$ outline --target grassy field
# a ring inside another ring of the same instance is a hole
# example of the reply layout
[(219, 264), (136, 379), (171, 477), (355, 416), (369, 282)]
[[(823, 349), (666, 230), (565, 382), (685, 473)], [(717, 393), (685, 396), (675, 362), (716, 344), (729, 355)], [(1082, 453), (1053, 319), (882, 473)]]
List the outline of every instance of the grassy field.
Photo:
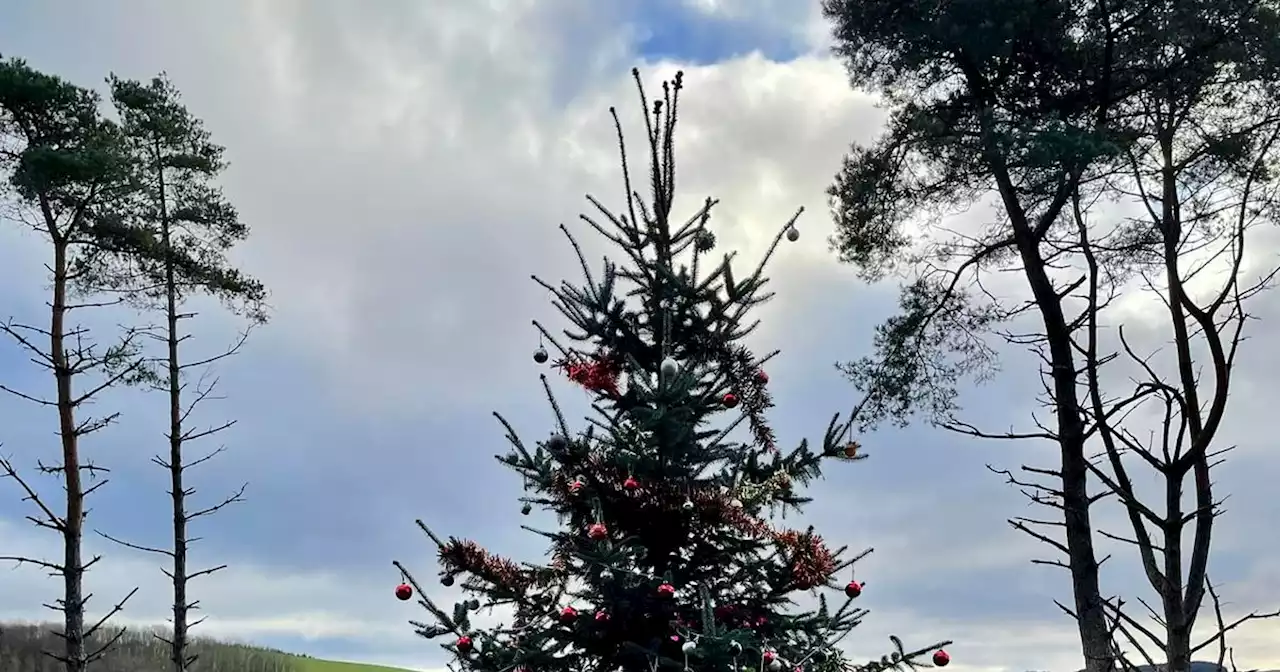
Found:
[[(322, 660), (245, 643), (228, 642), (198, 637), (192, 641), (191, 653), (200, 655), (196, 669), (242, 672), (412, 672), (404, 669), (377, 665)], [(56, 628), (53, 624), (22, 623), (0, 623), (0, 672), (61, 672), (63, 666), (45, 652), (59, 650), (62, 643), (53, 633)], [(165, 672), (170, 669), (168, 648), (154, 635), (163, 633), (163, 629), (136, 628), (123, 633), (112, 652), (94, 667), (97, 672)], [(116, 634), (104, 631), (92, 641), (95, 646), (105, 643), (105, 637)]]
[(298, 672), (409, 672), (403, 669), (382, 666), (321, 660), (310, 658), (295, 657), (296, 668)]

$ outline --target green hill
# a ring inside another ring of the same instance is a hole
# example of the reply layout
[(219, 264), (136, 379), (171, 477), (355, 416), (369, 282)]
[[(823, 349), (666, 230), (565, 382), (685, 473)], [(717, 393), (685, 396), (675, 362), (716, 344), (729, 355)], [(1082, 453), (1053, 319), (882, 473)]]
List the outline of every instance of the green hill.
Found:
[[(398, 668), (323, 660), (245, 644), (225, 642), (207, 638), (197, 638), (192, 641), (191, 653), (200, 656), (191, 667), (191, 672), (407, 672)], [(42, 652), (59, 650), (61, 641), (52, 632), (53, 625), (23, 624), (0, 624), (0, 672), (62, 672), (62, 665)], [(156, 639), (152, 631), (130, 630), (125, 633), (109, 655), (93, 667), (94, 672), (168, 672), (167, 646)], [(96, 639), (95, 644), (100, 645), (107, 640), (105, 635)]]
[(321, 660), (310, 658), (295, 658), (299, 665), (298, 672), (407, 672), (403, 669), (375, 665)]

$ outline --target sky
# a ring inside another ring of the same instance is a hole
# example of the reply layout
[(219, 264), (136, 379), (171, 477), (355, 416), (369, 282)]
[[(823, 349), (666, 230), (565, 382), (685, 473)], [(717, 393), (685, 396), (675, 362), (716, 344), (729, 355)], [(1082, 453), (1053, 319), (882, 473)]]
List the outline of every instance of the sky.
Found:
[[(650, 84), (683, 68), (687, 82), (678, 145), (680, 208), (692, 212), (708, 194), (722, 199), (713, 225), (723, 246), (754, 260), (798, 205), (800, 239), (781, 248), (770, 270), (779, 297), (761, 308), (752, 348), (784, 350), (768, 369), (777, 403), (772, 420), (783, 444), (819, 438), (832, 413), (852, 408), (857, 394), (832, 365), (866, 353), (874, 326), (894, 308), (893, 284), (864, 285), (826, 249), (831, 224), (824, 193), (850, 143), (873, 139), (884, 119), (872, 96), (852, 90), (829, 48), (816, 3), (775, 0), (455, 0), (166, 2), (162, 0), (40, 3), (0, 0), (0, 53), (99, 89), (108, 73), (141, 79), (165, 70), (230, 158), (222, 185), (254, 232), (234, 259), (270, 287), (273, 321), (252, 335), (243, 353), (218, 365), (220, 399), (198, 415), (200, 423), (238, 422), (204, 448), (227, 451), (194, 471), (198, 501), (210, 503), (247, 481), (246, 502), (200, 522), (193, 563), (230, 567), (192, 586), (208, 619), (197, 632), (334, 658), (437, 670), (448, 660), (438, 646), (415, 636), (406, 621), (426, 615), (392, 597), (398, 558), (434, 584), (434, 551), (413, 520), (523, 559), (538, 560), (544, 547), (519, 524), (552, 525), (548, 516), (520, 517), (519, 480), (492, 459), (507, 448), (491, 412), (498, 410), (528, 439), (546, 435), (553, 421), (530, 356), (539, 341), (529, 321), (564, 324), (530, 274), (553, 281), (581, 279), (558, 223), (570, 224), (595, 259), (607, 249), (577, 221), (589, 192), (612, 204), (622, 196), (608, 107), (617, 105), (634, 138), (640, 135), (629, 69), (639, 66)], [(1070, 598), (1063, 571), (1028, 563), (1045, 549), (1006, 526), (1005, 518), (1029, 513), (1025, 500), (984, 465), (1009, 468), (1053, 458), (1051, 445), (972, 440), (923, 425), (861, 436), (871, 459), (828, 468), (805, 518), (835, 543), (876, 549), (857, 569), (871, 617), (846, 642), (854, 655), (879, 658), (892, 632), (919, 646), (949, 638), (956, 671), (1070, 671), (1083, 667), (1072, 625), (1052, 603)], [(1239, 446), (1215, 478), (1233, 496), (1217, 528), (1212, 576), (1236, 613), (1279, 603), (1277, 466), (1268, 415), (1277, 363), (1264, 352), (1280, 316), (1280, 296), (1259, 297), (1222, 440)], [(167, 526), (166, 474), (148, 460), (162, 446), (163, 400), (133, 390), (103, 396), (94, 413), (120, 412), (118, 424), (86, 440), (85, 453), (112, 470), (109, 483), (93, 495), (89, 527), (139, 544), (164, 545)], [(87, 579), (98, 611), (139, 585), (119, 622), (144, 625), (164, 621), (168, 597), (158, 558), (119, 548), (92, 533), (85, 545), (105, 556)], [(0, 314), (38, 321), (44, 309), (46, 249), (39, 238), (6, 221), (0, 228)], [(1011, 350), (997, 379), (962, 396), (966, 419), (999, 427), (1024, 423), (1038, 385), (1034, 360)], [(56, 451), (51, 414), (16, 398), (0, 398), (0, 450), (27, 470)], [(12, 483), (0, 483), (0, 555), (55, 554), (58, 539), (23, 520), (32, 511)], [(45, 619), (58, 585), (33, 568), (0, 571), (0, 619)], [(1241, 667), (1280, 667), (1280, 626), (1264, 622), (1240, 629), (1233, 641)], [(1132, 552), (1104, 544), (1107, 591), (1151, 598)], [(215, 352), (244, 326), (216, 307), (200, 304), (191, 352)], [(0, 345), (0, 378), (9, 386), (45, 395), (52, 384), (12, 346)], [(587, 412), (584, 393), (561, 381), (555, 391), (574, 418)], [(147, 318), (106, 312), (84, 319), (106, 338), (116, 323)], [(1095, 519), (1122, 532), (1119, 512), (1102, 507)], [(1126, 319), (1139, 332), (1151, 313), (1138, 306)], [(457, 590), (434, 585), (432, 597), (451, 604)], [(58, 484), (34, 479), (51, 498)]]

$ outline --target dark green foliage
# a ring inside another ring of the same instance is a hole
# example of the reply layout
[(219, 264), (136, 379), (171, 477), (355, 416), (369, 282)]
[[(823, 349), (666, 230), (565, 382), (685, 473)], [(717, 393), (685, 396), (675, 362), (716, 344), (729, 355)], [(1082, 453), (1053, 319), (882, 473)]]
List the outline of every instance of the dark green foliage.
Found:
[(995, 305), (975, 303), (967, 291), (941, 285), (934, 277), (918, 278), (902, 289), (899, 313), (876, 327), (873, 343), (874, 355), (837, 366), (859, 389), (867, 392), (861, 415), (861, 428), (866, 430), (879, 421), (887, 419), (899, 426), (906, 426), (917, 412), (922, 412), (931, 418), (945, 417), (955, 407), (956, 383), (967, 375), (975, 374), (982, 380), (994, 374), (999, 364), (994, 351), (982, 337), (991, 326), (999, 321), (1000, 311)]
[[(1247, 230), (1280, 221), (1280, 87), (1280, 25), (1276, 0), (1134, 0), (884, 1), (824, 0), (823, 6), (853, 83), (883, 94), (892, 113), (887, 130), (875, 143), (853, 148), (830, 190), (837, 229), (831, 247), (870, 280), (892, 275), (904, 280), (902, 311), (878, 330), (873, 354), (843, 367), (855, 384), (873, 394), (866, 420), (873, 423), (921, 409), (942, 426), (984, 438), (1053, 440), (1060, 449), (1058, 464), (1031, 472), (1052, 477), (1052, 484), (1009, 479), (1060, 514), (1060, 520), (1013, 519), (1012, 525), (1063, 552), (1070, 577), (1086, 669), (1110, 672), (1120, 654), (1115, 638), (1138, 644), (1101, 595), (1090, 515), (1091, 504), (1111, 494), (1125, 506), (1149, 582), (1160, 598), (1161, 631), (1149, 636), (1172, 672), (1187, 672), (1194, 643), (1189, 639), (1207, 589), (1206, 571), (1217, 502), (1212, 488), (1210, 447), (1223, 416), (1248, 298), (1269, 287), (1278, 269), (1265, 263), (1260, 273), (1243, 262)], [(1041, 360), (1042, 402), (1054, 418), (1030, 431), (983, 431), (955, 420), (956, 384), (962, 376), (994, 374), (991, 336), (1031, 351)], [(1106, 310), (1118, 296), (1146, 288), (1165, 306), (1173, 362), (1153, 363), (1154, 353), (1135, 353)], [(1158, 504), (1139, 501), (1121, 453), (1142, 455), (1172, 493), (1194, 493), (1196, 515), (1188, 515), (1180, 496)], [(987, 194), (999, 198), (992, 220), (961, 232), (938, 225), (939, 217), (969, 211)], [(1228, 271), (1228, 279), (1203, 302), (1185, 288), (1209, 258)], [(1135, 409), (1163, 398), (1164, 435), (1145, 445), (1132, 437), (1148, 433)], [(1101, 370), (1118, 360), (1131, 368), (1106, 378), (1136, 381), (1128, 394), (1104, 386)], [(1119, 222), (1092, 207), (1117, 203), (1140, 206), (1139, 215)], [(1018, 288), (989, 286), (993, 278), (1018, 278)], [(1110, 492), (1090, 494), (1094, 479)]]
[[(862, 388), (928, 410), (933, 420), (946, 420), (954, 409), (956, 378), (967, 373), (990, 376), (994, 362), (978, 342), (992, 328), (1028, 310), (1025, 304), (992, 306), (986, 297), (965, 290), (985, 272), (1023, 268), (1027, 260), (1019, 251), (1018, 224), (1026, 222), (1024, 247), (1044, 243), (1050, 266), (1079, 251), (1075, 225), (1066, 209), (1070, 198), (1133, 190), (1115, 181), (1149, 134), (1152, 97), (1174, 97), (1199, 114), (1206, 80), (1256, 106), (1269, 99), (1258, 87), (1274, 89), (1277, 57), (1275, 3), (1246, 0), (1206, 0), (1152, 3), (1147, 0), (872, 1), (824, 0), (824, 13), (832, 21), (836, 52), (845, 62), (853, 84), (885, 95), (892, 114), (886, 130), (874, 144), (853, 147), (829, 191), (838, 232), (830, 240), (835, 253), (871, 281), (890, 275), (910, 277), (903, 300), (904, 316), (882, 330), (874, 356), (845, 367)], [(998, 213), (979, 236), (958, 236), (934, 226), (941, 217), (971, 211), (983, 195), (999, 195)], [(1128, 238), (1097, 245), (1116, 264), (1138, 261), (1155, 240), (1138, 226)], [(1250, 133), (1239, 125), (1234, 132), (1221, 135), (1204, 152), (1206, 171), (1217, 178), (1207, 159), (1240, 150)], [(928, 366), (902, 366), (901, 351), (914, 353), (915, 362), (953, 361), (944, 376)], [(902, 416), (900, 403), (869, 407), (867, 421)]]
[[(651, 672), (655, 669), (739, 670), (780, 669), (841, 670), (852, 664), (836, 645), (867, 615), (842, 593), (855, 559), (827, 547), (813, 529), (780, 529), (776, 514), (804, 504), (803, 485), (820, 476), (823, 458), (845, 458), (854, 419), (833, 419), (820, 446), (780, 451), (766, 415), (773, 404), (761, 368), (773, 355), (756, 357), (743, 342), (756, 325), (749, 311), (771, 297), (763, 271), (792, 222), (780, 228), (763, 260), (744, 276), (731, 271), (732, 253), (713, 259), (715, 240), (708, 232), (712, 199), (684, 222), (671, 219), (675, 192), (674, 135), (681, 79), (679, 75), (650, 106), (640, 89), (648, 133), (650, 201), (643, 200), (630, 181), (625, 147), (621, 147), (626, 206), (617, 214), (589, 197), (602, 218), (581, 217), (627, 259), (622, 264), (606, 259), (599, 273), (591, 268), (571, 235), (586, 280), (581, 284), (540, 282), (571, 326), (559, 337), (535, 323), (545, 341), (559, 354), (552, 365), (585, 390), (594, 406), (585, 431), (573, 432), (543, 377), (556, 420), (551, 436), (531, 447), (499, 416), (514, 449), (497, 460), (522, 475), (527, 493), (520, 500), (556, 513), (559, 529), (537, 532), (549, 541), (550, 563), (533, 565), (494, 556), (471, 540), (439, 537), (419, 523), (437, 545), (443, 579), (457, 579), (469, 596), (450, 612), (423, 598), (432, 622), (415, 624), (423, 637), (450, 637), (445, 646), (465, 669), (490, 670)], [(947, 642), (911, 651), (894, 638), (895, 651), (865, 669), (920, 665), (922, 657)], [(514, 610), (513, 621), (494, 628), (474, 628), (471, 614), (494, 605)], [(806, 593), (818, 597), (816, 609), (800, 609), (796, 600)], [(478, 651), (468, 656), (455, 642), (468, 636)], [(421, 597), (424, 588), (396, 562)], [(668, 357), (678, 363), (677, 370), (662, 371)], [(732, 411), (724, 403), (726, 393), (735, 396)], [(776, 653), (779, 659), (772, 667), (763, 656)], [(827, 602), (834, 589), (840, 606)]]
[(100, 262), (100, 249), (115, 247), (122, 221), (119, 204), (133, 192), (132, 167), (119, 126), (101, 116), (99, 95), (54, 76), (33, 70), (21, 59), (0, 60), (0, 135), (3, 139), (2, 168), (9, 171), (9, 181), (18, 197), (34, 214), (21, 219), (49, 236), (52, 242), (67, 248), (68, 275), (73, 282), (90, 282), (105, 269)]
[(129, 227), (119, 233), (126, 238), (117, 246), (128, 269), (105, 283), (112, 289), (130, 291), (131, 298), (158, 302), (167, 296), (166, 273), (172, 269), (179, 300), (194, 292), (208, 293), (257, 322), (267, 319), (263, 306), (266, 294), (262, 284), (227, 264), (226, 251), (246, 238), (249, 230), (213, 181), (226, 166), (223, 160), (224, 148), (212, 142), (202, 123), (181, 104), (179, 93), (163, 75), (145, 83), (111, 77), (112, 101), (121, 121), (132, 165), (135, 189), (128, 213)]

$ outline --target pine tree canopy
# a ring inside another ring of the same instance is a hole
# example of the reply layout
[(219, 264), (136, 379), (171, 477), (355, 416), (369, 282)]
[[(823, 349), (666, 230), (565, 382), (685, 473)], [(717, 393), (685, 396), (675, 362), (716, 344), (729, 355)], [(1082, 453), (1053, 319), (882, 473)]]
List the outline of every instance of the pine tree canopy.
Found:
[[(591, 394), (593, 413), (583, 431), (575, 431), (558, 406), (546, 374), (541, 379), (557, 423), (549, 437), (528, 446), (499, 415), (513, 449), (497, 460), (520, 474), (525, 484), (524, 513), (536, 506), (556, 512), (560, 529), (535, 532), (549, 540), (549, 562), (533, 565), (498, 557), (472, 540), (441, 536), (417, 522), (438, 547), (439, 577), (446, 586), (459, 581), (465, 597), (449, 611), (434, 603), (409, 571), (396, 561), (406, 583), (397, 594), (407, 600), (415, 589), (432, 619), (413, 623), (425, 638), (443, 638), (457, 668), (483, 671), (742, 670), (843, 670), (928, 665), (918, 659), (933, 652), (933, 664), (946, 665), (945, 642), (909, 651), (894, 637), (895, 650), (878, 661), (854, 666), (837, 645), (868, 613), (853, 604), (862, 587), (851, 576), (855, 558), (827, 545), (815, 530), (782, 527), (779, 515), (807, 503), (801, 487), (818, 477), (823, 459), (860, 460), (851, 432), (857, 417), (833, 417), (820, 446), (781, 450), (765, 415), (773, 405), (763, 364), (778, 353), (756, 356), (744, 342), (757, 325), (750, 311), (771, 298), (763, 268), (784, 238), (795, 240), (797, 214), (779, 229), (762, 261), (744, 277), (731, 270), (732, 253), (713, 259), (712, 198), (684, 221), (671, 220), (676, 178), (674, 138), (682, 76), (663, 84), (661, 99), (648, 101), (638, 72), (633, 70), (646, 120), (650, 199), (632, 185), (621, 125), (614, 110), (627, 201), (619, 214), (588, 196), (600, 215), (581, 218), (625, 255), (594, 272), (567, 227), (561, 227), (576, 251), (586, 280), (580, 284), (540, 282), (571, 326), (560, 337), (534, 321), (552, 355), (541, 348), (535, 357)], [(492, 611), (506, 621), (491, 628), (472, 625), (477, 613)]]

